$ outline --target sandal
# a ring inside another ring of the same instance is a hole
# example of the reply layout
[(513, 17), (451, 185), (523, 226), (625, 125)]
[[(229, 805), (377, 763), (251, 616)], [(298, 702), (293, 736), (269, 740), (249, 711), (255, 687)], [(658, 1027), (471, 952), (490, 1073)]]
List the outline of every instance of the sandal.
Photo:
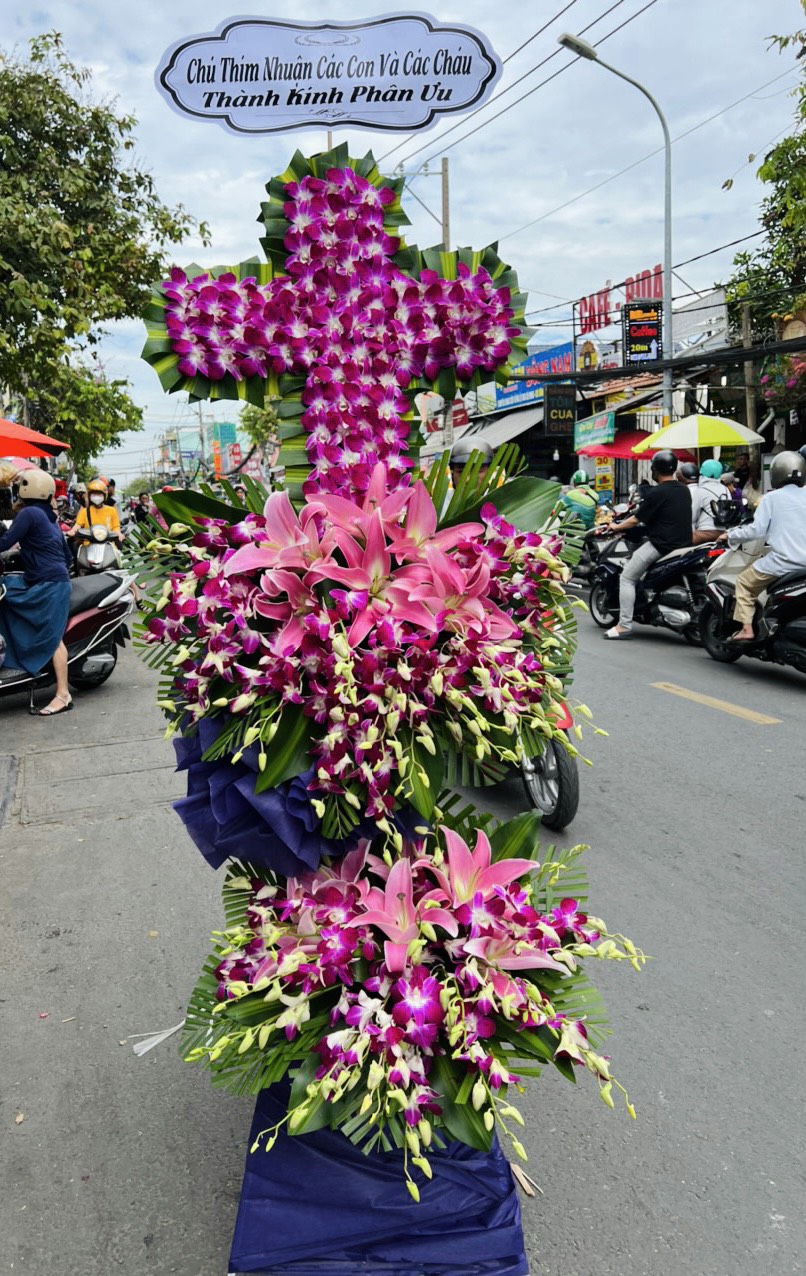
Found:
[(53, 699), (62, 703), (62, 707), (55, 709), (48, 707), (39, 710), (37, 716), (56, 716), (67, 711), (71, 711), (73, 707), (73, 703), (72, 699), (66, 699), (62, 696), (56, 695)]
[(631, 631), (627, 630), (621, 630), (618, 626), (614, 626), (604, 634), (605, 640), (618, 641), (623, 641), (631, 639), (632, 635)]

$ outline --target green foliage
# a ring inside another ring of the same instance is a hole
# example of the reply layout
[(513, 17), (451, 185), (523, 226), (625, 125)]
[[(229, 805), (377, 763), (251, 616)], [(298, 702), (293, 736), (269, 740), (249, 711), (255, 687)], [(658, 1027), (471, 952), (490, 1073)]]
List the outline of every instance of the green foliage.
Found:
[[(99, 390), (92, 370), (75, 363), (75, 351), (97, 343), (101, 324), (141, 314), (152, 282), (165, 268), (164, 250), (197, 232), (207, 236), (182, 207), (171, 209), (159, 199), (152, 177), (133, 158), (135, 120), (90, 95), (90, 72), (71, 63), (56, 32), (31, 39), (27, 58), (0, 52), (0, 380), (12, 393), (34, 398), (38, 409), (75, 442), (77, 455), (115, 440), (121, 429), (137, 428), (136, 409), (126, 402), (122, 382), (108, 382)], [(60, 412), (56, 405), (66, 390), (70, 403)], [(79, 428), (79, 410), (89, 412), (85, 428)], [(103, 426), (106, 411), (111, 411), (106, 435)]]
[(102, 449), (119, 445), (123, 432), (140, 430), (142, 426), (142, 410), (133, 403), (127, 392), (128, 380), (107, 379), (97, 364), (75, 362), (65, 358), (50, 366), (46, 379), (32, 384), (27, 392), (27, 419), (30, 426), (69, 444), (71, 465), (77, 469), (82, 468)]
[[(759, 247), (753, 251), (739, 253), (734, 260), (734, 270), (726, 286), (734, 326), (739, 328), (741, 303), (749, 303), (754, 337), (762, 337), (774, 332), (777, 320), (806, 305), (806, 125), (806, 59), (801, 58), (801, 76), (793, 94), (796, 100), (795, 124), (792, 132), (774, 145), (765, 155), (756, 175), (769, 189), (761, 203), (760, 222), (765, 233)], [(770, 42), (780, 52), (795, 46), (806, 47), (806, 29), (788, 35), (771, 37)], [(732, 183), (729, 179), (723, 186), (729, 190)]]

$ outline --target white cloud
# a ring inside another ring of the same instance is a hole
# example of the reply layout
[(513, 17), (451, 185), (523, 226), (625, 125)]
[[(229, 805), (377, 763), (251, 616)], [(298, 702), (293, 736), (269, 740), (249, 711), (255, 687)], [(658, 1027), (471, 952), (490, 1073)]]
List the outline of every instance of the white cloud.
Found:
[[(212, 226), (213, 248), (190, 243), (178, 252), (179, 259), (211, 265), (240, 260), (259, 252), (256, 218), (268, 178), (285, 168), (292, 151), (321, 149), (325, 135), (313, 131), (266, 137), (234, 138), (217, 125), (181, 119), (159, 98), (152, 74), (165, 48), (179, 37), (211, 31), (231, 14), (214, 0), (138, 0), (137, 5), (110, 5), (107, 0), (55, 0), (18, 11), (7, 25), (6, 46), (51, 28), (61, 31), (71, 57), (93, 68), (95, 92), (117, 98), (120, 109), (137, 117), (138, 158), (152, 171), (163, 200), (182, 203)], [(453, 241), (481, 245), (523, 226), (660, 145), (660, 125), (639, 93), (594, 64), (579, 61), (506, 114), (450, 150)], [(768, 52), (765, 37), (797, 26), (800, 6), (786, 0), (661, 0), (602, 46), (601, 55), (650, 88), (664, 108), (674, 137), (795, 64), (793, 55)], [(660, 261), (662, 245), (662, 156), (656, 157), (530, 229), (502, 241), (501, 250), (528, 286), (565, 298), (578, 295)], [(794, 73), (674, 145), (674, 258), (678, 262), (756, 229), (756, 211), (761, 189), (746, 155), (763, 149), (791, 118), (792, 104), (785, 91), (795, 80)], [(436, 18), (468, 22), (487, 34), (499, 55), (505, 57), (563, 5), (559, 1), (528, 4), (467, 1), (435, 7)], [(151, 417), (171, 417), (177, 404), (163, 395), (154, 373), (138, 359), (144, 332), (137, 323), (120, 324), (104, 343), (103, 356), (110, 373), (132, 377), (135, 398)], [(571, 10), (507, 64), (499, 91), (556, 49), (556, 36), (563, 30), (579, 31), (608, 8), (608, 0), (577, 0)], [(303, 20), (377, 17), (377, 0), (273, 0), (271, 17)], [(449, 144), (571, 60), (564, 50), (522, 85), (445, 138)], [(388, 158), (393, 165), (427, 142), (410, 167), (441, 151), (439, 141), (450, 123), (419, 133)], [(696, 287), (705, 287), (729, 269), (732, 250), (694, 264), (682, 273)], [(351, 130), (344, 133), (355, 152), (383, 154), (403, 139)], [(413, 200), (407, 207), (413, 223), (408, 238), (423, 245), (439, 240), (438, 226)], [(626, 0), (586, 38), (596, 40), (642, 7), (643, 0)], [(146, 435), (130, 437), (118, 463), (128, 468), (161, 427), (156, 421)], [(413, 189), (438, 213), (439, 181), (421, 176)], [(554, 304), (540, 292), (532, 300), (533, 307)], [(721, 182), (735, 172), (733, 190), (724, 193)]]

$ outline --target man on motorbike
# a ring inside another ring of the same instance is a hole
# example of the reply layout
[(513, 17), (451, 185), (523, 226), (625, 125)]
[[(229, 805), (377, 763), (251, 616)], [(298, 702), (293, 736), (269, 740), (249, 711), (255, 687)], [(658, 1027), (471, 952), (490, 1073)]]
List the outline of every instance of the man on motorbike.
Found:
[(798, 452), (784, 451), (773, 458), (769, 473), (772, 490), (766, 494), (757, 509), (752, 522), (723, 533), (719, 539), (734, 547), (751, 540), (764, 540), (770, 550), (746, 568), (736, 578), (734, 617), (742, 626), (732, 636), (732, 641), (754, 641), (753, 621), (757, 598), (780, 577), (790, 572), (806, 570), (806, 461)]
[(577, 470), (571, 477), (571, 488), (558, 501), (555, 511), (566, 510), (573, 514), (582, 524), (586, 531), (594, 526), (598, 502), (598, 498), (594, 490), (590, 487), (588, 475), (582, 470)]
[(23, 505), (8, 531), (0, 537), (0, 553), (19, 544), (24, 576), (9, 576), (5, 583), (6, 593), (0, 608), (0, 634), (6, 642), (5, 664), (22, 669), (37, 675), (50, 659), (56, 678), (56, 692), (49, 705), (40, 711), (40, 716), (53, 716), (72, 708), (67, 675), (68, 659), (67, 650), (62, 640), (68, 617), (71, 589), (69, 578), (71, 556), (52, 507), (56, 483), (46, 471), (35, 469), (22, 472), (19, 479), (19, 495)]
[(649, 568), (662, 556), (692, 543), (692, 506), (689, 489), (675, 479), (679, 461), (671, 450), (661, 450), (652, 458), (651, 471), (656, 484), (643, 499), (635, 514), (611, 526), (612, 531), (621, 532), (641, 524), (647, 529), (647, 540), (632, 554), (621, 574), (619, 586), (619, 622), (604, 635), (608, 640), (619, 640), (631, 636), (637, 583)]

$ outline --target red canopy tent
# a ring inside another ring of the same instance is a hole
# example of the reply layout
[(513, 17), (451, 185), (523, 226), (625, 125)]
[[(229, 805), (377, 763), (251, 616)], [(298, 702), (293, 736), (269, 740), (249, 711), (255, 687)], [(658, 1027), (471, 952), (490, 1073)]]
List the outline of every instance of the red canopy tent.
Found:
[[(612, 459), (620, 459), (635, 460), (650, 459), (658, 449), (646, 449), (639, 455), (635, 455), (633, 450), (636, 445), (646, 439), (647, 435), (645, 431), (623, 431), (617, 435), (612, 443), (593, 444), (579, 448), (577, 454), (592, 457), (608, 457)], [(693, 453), (684, 449), (675, 449), (675, 454), (681, 462), (685, 461), (696, 462), (696, 458)]]
[(11, 421), (0, 419), (0, 456), (29, 458), (34, 457), (53, 457), (68, 449), (70, 445)]

